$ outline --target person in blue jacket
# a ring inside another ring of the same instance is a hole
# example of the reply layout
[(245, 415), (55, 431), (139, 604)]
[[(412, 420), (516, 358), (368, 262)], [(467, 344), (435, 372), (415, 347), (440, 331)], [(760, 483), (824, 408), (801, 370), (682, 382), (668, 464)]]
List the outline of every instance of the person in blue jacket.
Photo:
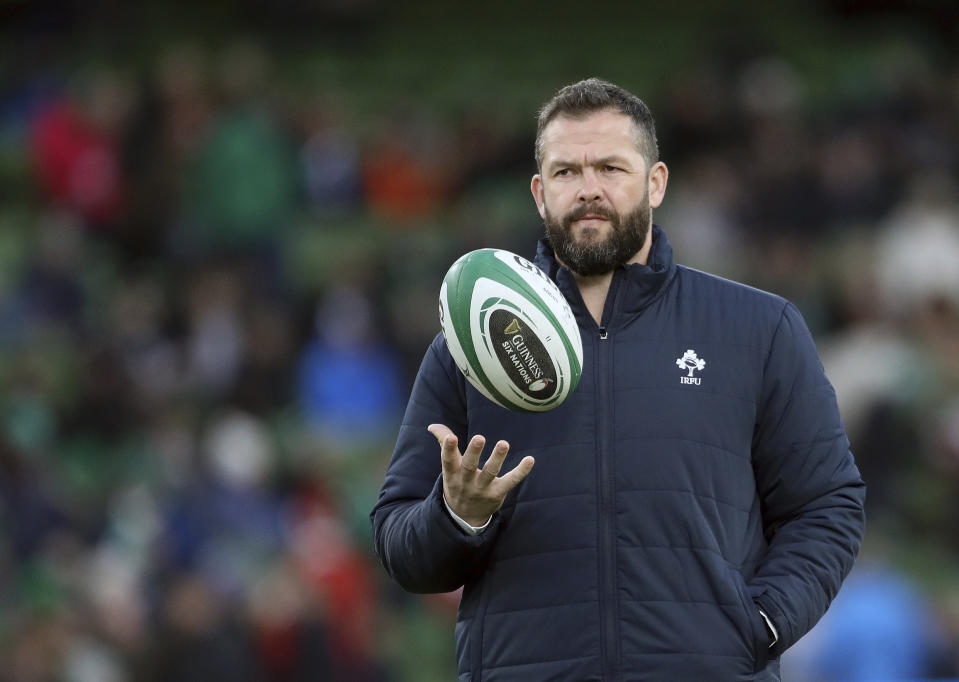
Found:
[[(376, 552), (392, 578), (412, 593), (444, 592), (464, 587), (454, 632), (459, 680), (779, 680), (778, 658), (821, 618), (856, 559), (864, 529), (864, 487), (811, 335), (795, 306), (777, 296), (678, 265), (664, 231), (652, 224), (652, 212), (663, 200), (669, 172), (658, 156), (653, 118), (643, 101), (613, 84), (593, 78), (562, 88), (539, 112), (532, 195), (547, 229), (534, 263), (556, 282), (575, 312), (583, 341), (584, 369), (578, 388), (558, 409), (538, 414), (513, 413), (493, 404), (464, 380), (439, 334), (429, 346), (417, 376), (372, 521)], [(487, 438), (497, 439), (486, 456)]]

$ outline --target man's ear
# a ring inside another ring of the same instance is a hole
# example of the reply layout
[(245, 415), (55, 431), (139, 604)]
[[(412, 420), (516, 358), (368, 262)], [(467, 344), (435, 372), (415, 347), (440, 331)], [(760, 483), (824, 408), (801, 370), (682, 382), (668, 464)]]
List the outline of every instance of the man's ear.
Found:
[(535, 174), (532, 178), (530, 188), (538, 211), (541, 218), (545, 220), (545, 203), (543, 182), (540, 174)]
[(648, 186), (650, 207), (655, 208), (659, 207), (663, 200), (666, 190), (668, 179), (668, 169), (663, 162), (658, 162), (650, 168), (648, 175)]

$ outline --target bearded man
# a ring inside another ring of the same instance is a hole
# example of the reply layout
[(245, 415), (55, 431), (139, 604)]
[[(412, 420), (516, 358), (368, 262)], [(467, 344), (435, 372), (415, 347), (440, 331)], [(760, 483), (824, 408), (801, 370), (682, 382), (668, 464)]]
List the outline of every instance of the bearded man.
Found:
[[(579, 388), (557, 410), (534, 414), (511, 413), (491, 403), (463, 379), (439, 334), (423, 359), (372, 520), (376, 550), (389, 574), (409, 592), (442, 592), (464, 587), (455, 633), (459, 680), (779, 680), (779, 657), (820, 619), (856, 558), (864, 529), (864, 486), (853, 459), (832, 391), (804, 321), (794, 305), (774, 295), (677, 265), (663, 229), (652, 225), (652, 212), (664, 199), (669, 171), (659, 158), (653, 118), (643, 101), (612, 83), (591, 79), (564, 87), (540, 110), (535, 151), (538, 172), (531, 181), (532, 196), (547, 229), (534, 263), (556, 282), (576, 314), (585, 353)], [(499, 439), (485, 457), (486, 435)]]

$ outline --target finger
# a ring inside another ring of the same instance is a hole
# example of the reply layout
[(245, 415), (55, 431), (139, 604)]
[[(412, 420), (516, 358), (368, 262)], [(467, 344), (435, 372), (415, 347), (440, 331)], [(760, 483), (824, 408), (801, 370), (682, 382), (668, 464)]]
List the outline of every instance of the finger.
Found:
[(509, 451), (509, 446), (508, 442), (501, 440), (496, 443), (489, 458), (480, 473), (490, 482), (498, 476), (505, 458)]
[(531, 471), (535, 463), (534, 457), (529, 456), (525, 456), (515, 468), (508, 472), (498, 479), (498, 484), (501, 488), (501, 492), (504, 494), (520, 483)]
[(478, 467), (480, 456), (485, 445), (485, 438), (480, 435), (475, 435), (470, 441), (463, 455), (461, 463), (462, 468), (467, 471), (475, 471)]

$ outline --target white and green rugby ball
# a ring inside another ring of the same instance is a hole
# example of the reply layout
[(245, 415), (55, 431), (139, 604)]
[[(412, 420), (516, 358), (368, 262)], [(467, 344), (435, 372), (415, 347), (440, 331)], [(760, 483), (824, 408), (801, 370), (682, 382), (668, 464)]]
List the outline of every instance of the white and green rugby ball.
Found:
[(448, 349), (465, 378), (482, 394), (502, 407), (521, 412), (541, 412), (560, 406), (577, 386), (582, 371), (583, 355), (581, 336), (573, 313), (557, 286), (536, 266), (514, 253), (497, 249), (479, 249), (463, 255), (451, 266), (444, 279), (439, 295), (439, 317)]

